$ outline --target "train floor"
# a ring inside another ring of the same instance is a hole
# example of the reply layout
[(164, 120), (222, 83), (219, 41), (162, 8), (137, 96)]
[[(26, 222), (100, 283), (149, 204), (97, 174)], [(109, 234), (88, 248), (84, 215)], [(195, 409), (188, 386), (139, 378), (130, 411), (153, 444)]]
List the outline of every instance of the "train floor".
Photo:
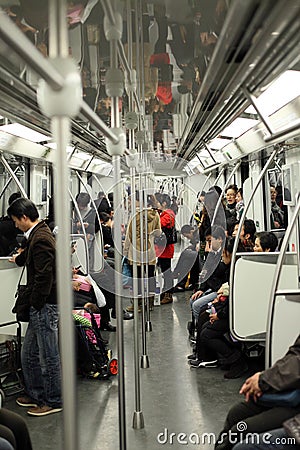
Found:
[[(190, 315), (188, 305), (190, 291), (176, 294), (174, 303), (155, 307), (151, 315), (152, 331), (147, 333), (147, 351), (149, 358), (149, 368), (140, 370), (141, 388), (141, 407), (144, 419), (144, 429), (132, 429), (132, 423), (135, 401), (133, 354), (133, 321), (124, 321), (125, 355), (126, 430), (127, 450), (153, 450), (163, 448), (170, 449), (191, 448), (213, 448), (212, 442), (213, 437), (205, 438), (204, 433), (216, 434), (220, 431), (230, 405), (242, 399), (238, 392), (244, 379), (256, 370), (255, 364), (250, 365), (251, 369), (241, 378), (233, 380), (224, 379), (224, 372), (219, 368), (211, 368), (191, 369), (185, 357), (192, 351), (187, 337), (186, 325)], [(87, 450), (115, 450), (119, 448), (118, 413), (118, 378), (105, 380), (78, 379), (77, 390), (78, 426), (79, 448)], [(25, 409), (17, 406), (13, 397), (8, 397), (5, 403), (6, 407), (19, 413), (26, 419), (29, 428), (34, 450), (65, 450), (62, 441), (62, 413), (37, 418), (28, 416)], [(116, 349), (116, 334), (104, 332), (105, 337), (109, 337), (109, 348)]]

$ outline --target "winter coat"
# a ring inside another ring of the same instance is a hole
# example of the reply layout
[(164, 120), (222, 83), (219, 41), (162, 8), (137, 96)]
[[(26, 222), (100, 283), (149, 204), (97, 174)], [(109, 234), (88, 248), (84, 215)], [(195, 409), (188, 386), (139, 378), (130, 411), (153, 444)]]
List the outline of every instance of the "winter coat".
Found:
[(260, 374), (259, 381), (259, 385), (260, 389), (264, 392), (273, 389), (277, 391), (282, 391), (292, 389), (300, 389), (300, 334), (294, 344), (289, 349), (285, 356), (280, 359), (271, 367), (267, 369)]
[[(160, 235), (161, 233), (160, 219), (157, 211), (153, 209), (143, 210), (143, 228), (141, 231), (140, 211), (137, 211), (136, 216), (136, 256), (138, 266), (142, 262), (146, 263), (146, 253), (147, 251), (148, 263), (150, 265), (156, 265), (156, 255), (154, 245), (154, 237)], [(133, 225), (133, 218), (131, 218), (128, 225), (125, 239), (123, 253), (128, 259), (131, 265), (133, 262), (133, 241), (132, 237)], [(145, 211), (147, 211), (147, 244), (146, 241), (146, 237), (144, 220), (145, 216)], [(141, 251), (141, 245), (142, 241), (141, 236), (143, 236), (143, 254)]]
[[(165, 227), (170, 228), (175, 227), (175, 214), (173, 210), (169, 209), (166, 210), (161, 212), (160, 215), (160, 223), (161, 227)], [(174, 254), (174, 248), (175, 248), (174, 244), (167, 244), (163, 251), (160, 247), (155, 246), (156, 254), (158, 257), (163, 258), (173, 258)]]
[(16, 257), (15, 261), (18, 266), (22, 266), (26, 263), (27, 275), (27, 287), (31, 294), (29, 302), (31, 306), (38, 310), (42, 309), (46, 303), (53, 304), (57, 304), (56, 287), (55, 256), (55, 240), (48, 226), (42, 221), (37, 224), (33, 229), (30, 234), (26, 247), (22, 253)]

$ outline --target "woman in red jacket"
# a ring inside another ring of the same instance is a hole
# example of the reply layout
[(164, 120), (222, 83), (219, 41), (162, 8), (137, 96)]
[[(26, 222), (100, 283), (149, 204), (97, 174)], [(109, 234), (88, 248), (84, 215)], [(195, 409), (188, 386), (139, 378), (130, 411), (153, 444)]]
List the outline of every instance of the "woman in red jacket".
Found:
[[(163, 272), (164, 284), (163, 291), (160, 303), (163, 304), (172, 303), (173, 301), (172, 292), (173, 294), (173, 279), (171, 269), (171, 260), (174, 255), (174, 243), (167, 243), (163, 248), (159, 246), (155, 246), (156, 252), (158, 259), (158, 264)], [(160, 213), (160, 222), (162, 230), (167, 229), (171, 230), (171, 229), (175, 231), (175, 215), (174, 210), (170, 209), (171, 201), (169, 194), (156, 193), (155, 196), (157, 204), (157, 207)], [(167, 230), (165, 234), (168, 235), (168, 230)]]

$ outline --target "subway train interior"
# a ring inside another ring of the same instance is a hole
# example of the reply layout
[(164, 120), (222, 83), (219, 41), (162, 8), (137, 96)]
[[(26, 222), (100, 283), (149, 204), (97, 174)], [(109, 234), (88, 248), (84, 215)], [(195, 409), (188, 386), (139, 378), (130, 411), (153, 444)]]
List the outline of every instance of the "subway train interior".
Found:
[[(230, 407), (244, 397), (238, 392), (247, 378), (272, 366), (294, 343), (300, 332), (300, 216), (300, 0), (0, 0), (0, 262), (1, 292), (0, 349), (1, 408), (19, 414), (25, 421), (33, 447), (24, 448), (20, 442), (13, 448), (21, 450), (93, 450), (181, 448), (213, 448)], [(34, 418), (15, 402), (25, 392), (21, 356), (28, 323), (18, 321), (12, 310), (18, 285), (26, 283), (26, 274), (13, 260), (25, 247), (23, 230), (16, 228), (7, 209), (21, 198), (33, 201), (40, 217), (50, 228), (56, 242), (56, 274), (63, 409), (56, 413)], [(231, 355), (240, 355), (227, 361), (220, 348), (200, 341), (204, 327), (219, 320), (211, 301), (226, 302), (226, 325), (218, 339)], [(83, 313), (91, 321), (90, 308), (100, 317), (100, 325), (92, 339), (81, 322)], [(81, 369), (78, 352), (91, 353), (93, 358), (88, 370)], [(226, 276), (211, 286), (220, 263), (226, 266)], [(205, 294), (214, 295), (195, 313), (195, 301)], [(75, 302), (80, 291), (85, 301)]]

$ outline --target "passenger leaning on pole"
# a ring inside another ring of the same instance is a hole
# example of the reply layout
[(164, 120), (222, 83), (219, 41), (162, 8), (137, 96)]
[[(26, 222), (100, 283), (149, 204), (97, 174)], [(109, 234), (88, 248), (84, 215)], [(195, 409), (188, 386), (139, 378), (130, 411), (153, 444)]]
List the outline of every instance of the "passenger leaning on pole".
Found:
[(39, 215), (35, 204), (27, 199), (19, 198), (10, 205), (7, 212), (14, 222), (16, 227), (23, 231), (27, 242), (25, 249), (20, 253), (12, 256), (11, 261), (20, 266), (26, 265), (27, 273), (27, 287), (30, 292), (29, 302), (30, 308), (30, 317), (22, 348), (21, 360), (25, 386), (26, 395), (17, 399), (17, 404), (28, 408), (28, 414), (34, 416), (42, 416), (58, 412), (62, 410), (60, 357), (58, 343), (58, 311), (56, 289), (55, 254), (55, 240), (49, 228), (43, 221), (39, 221)]

